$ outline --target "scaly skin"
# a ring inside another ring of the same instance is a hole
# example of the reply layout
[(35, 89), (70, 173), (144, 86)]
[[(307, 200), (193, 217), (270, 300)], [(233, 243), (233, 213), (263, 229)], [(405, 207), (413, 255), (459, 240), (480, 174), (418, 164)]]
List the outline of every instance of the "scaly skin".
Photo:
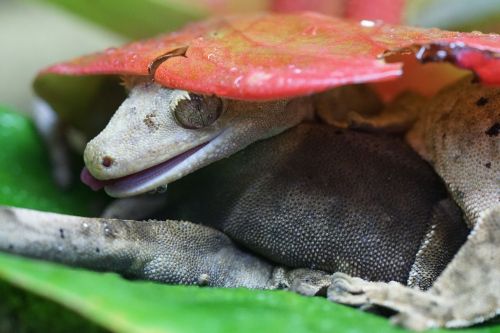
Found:
[(127, 98), (115, 113), (104, 130), (87, 144), (84, 154), (85, 163), (91, 175), (101, 180), (109, 180), (130, 175), (172, 159), (193, 148), (207, 144), (167, 172), (163, 172), (137, 186), (124, 186), (117, 183), (105, 187), (106, 192), (113, 197), (127, 197), (148, 192), (172, 182), (202, 167), (229, 156), (258, 140), (264, 139), (280, 133), (311, 117), (313, 113), (310, 98), (264, 102), (249, 102), (230, 100), (222, 100), (223, 112), (217, 120), (208, 126), (198, 129), (183, 128), (175, 118), (173, 112), (179, 102), (190, 98), (187, 92), (179, 90), (172, 90), (150, 82), (135, 84)]
[(417, 123), (407, 135), (408, 141), (422, 156), (431, 162), (437, 172), (444, 180), (453, 198), (463, 210), (467, 222), (473, 229), (466, 243), (430, 290), (424, 293), (395, 284), (372, 283), (344, 275), (335, 275), (329, 293), (330, 299), (356, 305), (365, 303), (382, 305), (400, 311), (395, 320), (405, 326), (417, 329), (425, 329), (433, 327), (454, 327), (465, 326), (484, 321), (500, 313), (500, 141), (499, 136), (500, 124), (500, 89), (471, 82), (471, 78), (466, 78), (445, 90), (422, 107), (419, 113)]
[[(448, 200), (443, 185), (430, 167), (397, 138), (338, 130), (327, 125), (309, 125), (303, 124), (270, 139), (256, 143), (235, 155), (172, 184), (168, 192), (169, 203), (166, 215), (180, 220), (154, 221), (139, 221), (77, 217), (6, 207), (0, 208), (0, 250), (101, 270), (117, 271), (125, 276), (171, 283), (271, 289), (286, 288), (310, 295), (324, 291), (330, 282), (330, 277), (316, 268), (330, 273), (339, 271), (378, 281), (396, 280), (419, 288), (428, 288), (465, 240), (467, 229), (456, 206)], [(430, 254), (426, 248), (438, 248)], [(180, 221), (190, 218), (191, 222)]]
[[(418, 329), (441, 326), (465, 326), (488, 319), (499, 312), (498, 276), (499, 278), (498, 245), (500, 183), (498, 125), (500, 118), (498, 113), (500, 101), (498, 88), (489, 88), (470, 83), (470, 79), (466, 79), (434, 98), (428, 103), (416, 103), (413, 96), (404, 97), (393, 105), (393, 109), (379, 117), (369, 111), (366, 115), (370, 118), (346, 113), (347, 122), (354, 127), (387, 131), (405, 131), (416, 119), (416, 124), (407, 135), (408, 141), (422, 156), (429, 161), (444, 180), (454, 199), (464, 211), (467, 223), (474, 228), (466, 244), (430, 290), (424, 293), (397, 284), (371, 283), (343, 274), (334, 275), (333, 284), (329, 291), (330, 299), (358, 305), (366, 303), (388, 306), (401, 313), (394, 319), (406, 326)], [(416, 269), (425, 262), (425, 258), (431, 258), (436, 250), (445, 248), (444, 243), (432, 242), (441, 246), (424, 246), (419, 250), (423, 263), (415, 262)], [(439, 204), (435, 214), (443, 216), (449, 212), (446, 204)], [(418, 285), (421, 275), (411, 273), (407, 282)], [(417, 108), (401, 110), (400, 104), (409, 100)], [(293, 119), (292, 123), (304, 121), (300, 116)], [(321, 119), (328, 120), (326, 116), (315, 110)], [(225, 155), (219, 154), (218, 158), (209, 160), (207, 164)], [(277, 114), (284, 110), (277, 106)], [(190, 131), (178, 129), (181, 133)], [(111, 135), (115, 132), (106, 130)], [(431, 233), (429, 239), (435, 234)]]
[[(183, 156), (181, 162), (166, 172), (160, 172), (146, 181), (142, 180), (135, 184), (120, 182), (106, 184), (105, 189), (110, 196), (121, 198), (141, 194), (166, 185), (194, 171), (231, 155), (243, 149), (252, 143), (278, 134), (302, 122), (314, 119), (315, 115), (326, 123), (345, 126), (346, 115), (356, 111), (371, 114), (377, 113), (382, 106), (375, 93), (366, 86), (360, 85), (342, 87), (310, 97), (262, 102), (254, 102), (220, 99), (222, 111), (220, 117), (210, 124), (196, 129), (182, 127), (174, 112), (179, 112), (187, 119), (202, 118), (204, 114), (211, 114), (203, 108), (194, 114), (189, 112), (189, 108), (197, 99), (185, 91), (170, 89), (151, 82), (143, 82), (129, 78), (127, 82), (131, 89), (128, 97), (117, 110), (104, 130), (87, 144), (84, 155), (85, 164), (91, 175), (99, 180), (112, 180), (137, 173), (175, 158), (197, 147), (203, 146), (188, 157)], [(213, 100), (218, 98), (208, 97)]]

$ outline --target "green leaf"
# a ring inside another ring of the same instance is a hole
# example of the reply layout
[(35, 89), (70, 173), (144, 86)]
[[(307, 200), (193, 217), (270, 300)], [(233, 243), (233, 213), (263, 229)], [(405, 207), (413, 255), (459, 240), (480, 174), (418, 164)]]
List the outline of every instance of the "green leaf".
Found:
[(406, 2), (405, 19), (405, 24), (422, 26), (427, 27), (438, 27), (443, 29), (464, 31), (479, 30), (484, 32), (488, 32), (490, 28), (497, 28), (500, 21), (500, 3), (496, 0), (477, 0), (473, 1), (467, 0), (412, 0)]
[[(392, 326), (387, 319), (344, 306), (332, 303), (321, 297), (308, 298), (284, 291), (256, 291), (241, 289), (221, 289), (162, 285), (156, 283), (126, 280), (115, 274), (102, 274), (0, 253), (0, 279), (61, 304), (105, 328), (118, 332), (252, 332), (351, 332), (405, 332), (405, 330)], [(70, 213), (86, 213), (95, 197), (80, 186), (68, 192), (59, 191), (50, 181), (50, 170), (46, 153), (33, 129), (32, 124), (24, 117), (0, 108), (0, 144), (3, 148), (0, 152), (0, 203)], [(467, 330), (454, 330), (454, 332), (485, 333), (500, 333), (500, 326), (487, 325)], [(5, 293), (1, 289), (0, 305), (6, 305)], [(16, 313), (25, 310), (14, 306)], [(18, 313), (18, 317), (33, 319)], [(46, 311), (47, 315), (55, 316), (53, 312)], [(58, 316), (52, 320), (59, 322)]]
[[(0, 144), (2, 148), (0, 152), (0, 197), (0, 204), (31, 208), (47, 211), (88, 215), (97, 212), (98, 206), (103, 204), (104, 196), (95, 194), (79, 183), (71, 189), (64, 191), (55, 186), (51, 176), (51, 169), (48, 156), (43, 146), (42, 141), (37, 134), (32, 123), (28, 118), (7, 110), (7, 108), (0, 106)], [(80, 161), (76, 168), (80, 169), (83, 165)]]
[(71, 332), (82, 332), (91, 333), (106, 332), (108, 331), (96, 324), (81, 317), (63, 306), (29, 292), (25, 290), (14, 287), (6, 281), (0, 279), (0, 332), (4, 333), (11, 332), (21, 333), (40, 332), (62, 333)]
[(133, 282), (127, 281), (113, 274), (101, 274), (64, 268), (49, 264), (40, 264), (30, 260), (0, 255), (0, 276), (33, 291), (56, 300), (80, 312), (114, 331), (127, 332), (262, 332), (331, 332), (337, 329), (346, 332), (356, 332), (360, 327), (355, 322), (363, 321), (363, 327), (380, 327), (380, 330), (399, 331), (386, 324), (384, 319), (358, 312), (342, 306), (331, 303), (321, 298), (306, 298), (287, 292), (268, 292), (239, 289), (231, 290), (191, 287), (169, 286), (145, 282)]
[(42, 0), (61, 7), (70, 12), (129, 38), (136, 39), (147, 37), (164, 32), (174, 30), (184, 25), (188, 22), (201, 19), (209, 14), (205, 8), (181, 1), (169, 0), (96, 0), (92, 1), (70, 0)]

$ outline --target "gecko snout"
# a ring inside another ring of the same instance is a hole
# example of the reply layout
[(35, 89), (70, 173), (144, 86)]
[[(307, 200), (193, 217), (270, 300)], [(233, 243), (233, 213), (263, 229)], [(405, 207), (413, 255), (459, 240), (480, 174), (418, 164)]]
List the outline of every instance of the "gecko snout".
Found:
[(95, 141), (93, 140), (88, 143), (84, 152), (84, 159), (85, 165), (91, 174), (98, 179), (110, 179), (115, 178), (121, 176), (116, 173), (116, 167), (118, 163), (114, 152), (110, 152), (109, 149), (104, 149), (101, 147), (99, 147), (99, 141)]

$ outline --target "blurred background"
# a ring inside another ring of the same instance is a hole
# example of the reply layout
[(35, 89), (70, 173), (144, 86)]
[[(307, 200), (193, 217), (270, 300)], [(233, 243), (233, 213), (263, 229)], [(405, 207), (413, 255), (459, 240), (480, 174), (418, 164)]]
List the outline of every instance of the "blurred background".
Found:
[(500, 0), (406, 0), (257, 0), (249, 1), (227, 0), (33, 0), (0, 0), (0, 104), (7, 105), (21, 112), (29, 112), (32, 98), (31, 82), (37, 71), (45, 66), (82, 54), (121, 44), (129, 40), (151, 36), (163, 32), (175, 30), (188, 22), (201, 19), (208, 16), (267, 10), (281, 11), (314, 10), (328, 14), (349, 17), (355, 19), (382, 19), (388, 22), (460, 30), (479, 30), (485, 32), (500, 31)]
[[(500, 32), (500, 0), (255, 0), (251, 1), (233, 0), (0, 0), (0, 146), (0, 203), (77, 214), (86, 214), (81, 203), (96, 195), (82, 188), (72, 192), (63, 192), (54, 186), (50, 177), (50, 164), (29, 120), (17, 114), (30, 114), (33, 97), (31, 85), (34, 76), (42, 67), (83, 54), (122, 44), (128, 41), (174, 30), (186, 24), (209, 16), (270, 10), (280, 12), (310, 10), (353, 19), (379, 19), (392, 23), (466, 31)], [(130, 313), (104, 309), (100, 301), (94, 302), (78, 289), (78, 282), (84, 284), (87, 279), (94, 279), (106, 295), (117, 300), (117, 304), (125, 303), (122, 299), (137, 286), (116, 277), (88, 274), (84, 276), (69, 270), (20, 260), (0, 253), (0, 332), (34, 332), (103, 331), (102, 327), (90, 322), (98, 322), (108, 328), (126, 324), (126, 319), (119, 316), (133, 317), (136, 312), (131, 306)], [(190, 313), (176, 315), (166, 319), (161, 312), (154, 317), (155, 302), (150, 302), (152, 317), (146, 316), (124, 331), (131, 332), (146, 323), (156, 322), (159, 326), (164, 325), (167, 331), (199, 331), (202, 326), (205, 332), (234, 331), (235, 326), (230, 324), (205, 329), (202, 323), (191, 319)], [(259, 303), (251, 300), (256, 299), (277, 303), (277, 308), (283, 307), (271, 295), (246, 296), (248, 310), (240, 319), (246, 315), (249, 322), (255, 322), (254, 316), (262, 311)], [(362, 314), (347, 312), (343, 320), (351, 320), (350, 329), (366, 327), (373, 328), (374, 321)], [(198, 303), (191, 304), (212, 309), (212, 304), (222, 304), (235, 295), (236, 291), (220, 291), (220, 299), (210, 294), (211, 304), (205, 299)], [(186, 295), (181, 287), (167, 290), (166, 300), (183, 304), (178, 295)], [(298, 318), (301, 308), (297, 306), (299, 312), (293, 314), (280, 309), (276, 315), (290, 315), (298, 329), (302, 322)], [(327, 322), (312, 318), (314, 322), (324, 328), (333, 323), (337, 329), (342, 323)], [(379, 331), (394, 331), (385, 321), (378, 321)], [(52, 302), (24, 290), (23, 287), (57, 301)], [(29, 282), (42, 268), (47, 276)], [(84, 315), (89, 321), (64, 308), (61, 303)], [(83, 303), (95, 310), (79, 310)], [(224, 313), (224, 306), (214, 310), (216, 314)], [(135, 290), (137, 300), (144, 294)], [(163, 330), (137, 330), (144, 332), (158, 332)], [(497, 326), (487, 332), (500, 332)], [(147, 285), (144, 290), (149, 292), (152, 287)], [(117, 322), (108, 324), (109, 320)]]

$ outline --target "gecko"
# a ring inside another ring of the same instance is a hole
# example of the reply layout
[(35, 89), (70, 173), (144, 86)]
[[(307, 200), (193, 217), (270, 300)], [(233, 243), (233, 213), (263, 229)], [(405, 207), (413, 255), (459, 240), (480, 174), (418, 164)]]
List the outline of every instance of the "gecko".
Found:
[[(344, 130), (323, 124), (301, 124), (279, 135), (257, 142), (228, 158), (214, 163), (171, 184), (167, 189), (168, 202), (163, 213), (167, 220), (132, 221), (119, 219), (78, 217), (7, 207), (0, 208), (0, 250), (92, 269), (119, 272), (125, 276), (167, 283), (267, 289), (289, 289), (308, 295), (325, 293), (333, 272), (343, 272), (374, 281), (395, 281), (424, 290), (428, 289), (466, 239), (468, 228), (463, 222), (459, 208), (449, 199), (443, 184), (429, 165), (399, 138)], [(435, 250), (429, 258), (429, 248)]]
[(168, 184), (190, 173), (214, 162), (230, 156), (254, 142), (274, 136), (301, 123), (320, 119), (325, 123), (345, 127), (345, 115), (355, 112), (371, 115), (377, 113), (382, 107), (382, 103), (374, 91), (366, 85), (353, 85), (334, 89), (324, 93), (297, 98), (258, 102), (234, 100), (211, 96), (200, 95), (181, 90), (171, 89), (147, 80), (127, 78), (124, 85), (129, 89), (129, 96), (118, 108), (104, 129), (86, 145), (83, 155), (86, 167), (82, 173), (82, 181), (95, 189), (104, 188), (107, 194), (116, 198), (125, 198), (146, 193), (163, 188)]
[[(500, 137), (500, 88), (482, 85), (470, 76), (445, 89), (429, 101), (417, 104), (413, 114), (417, 120), (406, 134), (406, 139), (417, 152), (431, 164), (444, 181), (452, 197), (462, 210), (466, 221), (472, 230), (466, 242), (442, 274), (426, 293), (396, 283), (374, 283), (343, 274), (334, 275), (332, 285), (329, 290), (329, 299), (353, 305), (381, 305), (400, 312), (392, 319), (397, 323), (418, 330), (439, 327), (461, 327), (483, 322), (498, 315), (500, 311)], [(376, 129), (398, 123), (396, 115), (392, 113), (387, 117), (382, 116), (369, 119), (355, 118), (353, 122), (357, 128)], [(403, 116), (402, 123), (407, 121)]]
[[(466, 310), (462, 303), (449, 301), (459, 293), (450, 286), (462, 270), (470, 270), (472, 275), (483, 271), (483, 267), (487, 267), (489, 273), (482, 276), (486, 284), (482, 290), (476, 284), (468, 285), (469, 297), (475, 295), (498, 301), (498, 295), (490, 292), (495, 289), (495, 278), (498, 274), (494, 257), (481, 266), (467, 264), (467, 260), (461, 258), (481, 253), (484, 245), (478, 246), (474, 237), (479, 234), (495, 235), (495, 224), (498, 219), (498, 212), (496, 208), (498, 197), (495, 191), (498, 187), (498, 143), (495, 139), (498, 132), (498, 115), (494, 110), (498, 103), (498, 89), (471, 84), (469, 79), (458, 84), (432, 100), (429, 104), (424, 104), (418, 114), (416, 124), (407, 135), (407, 139), (418, 152), (432, 164), (443, 179), (452, 196), (465, 213), (466, 221), (474, 229), (469, 239), (429, 292), (419, 292), (391, 282), (368, 282), (358, 277), (350, 277), (351, 272), (335, 273), (328, 289), (329, 298), (336, 301), (359, 305), (368, 303), (392, 307), (401, 312), (396, 318), (400, 323), (413, 328), (420, 328), (440, 326), (462, 326), (481, 321), (493, 316), (498, 310), (497, 303), (491, 303), (488, 309), (477, 306), (470, 311)], [(410, 301), (416, 295), (429, 302), (423, 304), (436, 304), (432, 291), (439, 286), (440, 281), (449, 294), (445, 294), (436, 305), (419, 308)], [(177, 114), (175, 107), (170, 113), (171, 117), (169, 122), (178, 126), (183, 120)], [(110, 183), (107, 179), (96, 185), (109, 187), (119, 183), (113, 180), (130, 180), (130, 178), (112, 178)], [(463, 163), (457, 164), (457, 154), (451, 154), (456, 145), (460, 146)], [(133, 139), (123, 136), (116, 143), (134, 143)], [(477, 172), (479, 163), (491, 171), (485, 173)], [(100, 169), (104, 160), (101, 156), (93, 161)], [(458, 174), (464, 175), (458, 185), (454, 179)], [(489, 105), (474, 114), (469, 110)], [(363, 294), (373, 286), (376, 293)], [(498, 242), (494, 239), (489, 241), (494, 247)], [(454, 123), (461, 124), (459, 129), (453, 127)], [(197, 99), (190, 96), (188, 104)], [(471, 124), (478, 124), (477, 128), (470, 129)], [(471, 143), (461, 148), (461, 142)], [(482, 201), (488, 203), (486, 207), (481, 205)], [(396, 301), (390, 299), (387, 295), (392, 295)], [(138, 117), (140, 122), (147, 117)], [(138, 128), (137, 123), (129, 128)], [(111, 166), (116, 161), (111, 158)], [(478, 114), (477, 119), (470, 117)], [(281, 101), (283, 106), (289, 103)], [(451, 125), (452, 131), (446, 130)], [(196, 113), (199, 108), (193, 107)], [(405, 284), (409, 281), (398, 281)], [(214, 163), (211, 159), (207, 164)], [(450, 315), (453, 310), (458, 312)], [(208, 127), (218, 122), (214, 121)], [(114, 133), (109, 129), (108, 134)], [(92, 168), (91, 163), (86, 166)]]

